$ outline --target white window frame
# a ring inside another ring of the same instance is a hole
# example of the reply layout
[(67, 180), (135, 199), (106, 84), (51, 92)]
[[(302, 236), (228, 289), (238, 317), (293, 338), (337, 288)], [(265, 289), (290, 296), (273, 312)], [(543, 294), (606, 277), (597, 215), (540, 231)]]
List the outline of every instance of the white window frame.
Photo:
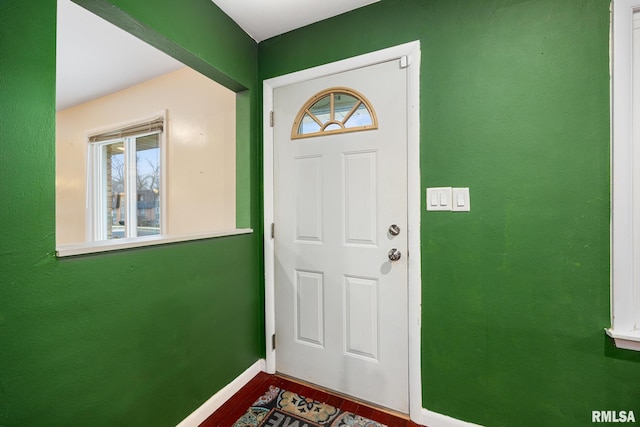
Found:
[[(105, 190), (106, 180), (106, 173), (104, 161), (104, 147), (118, 141), (122, 141), (126, 144), (135, 144), (135, 139), (147, 135), (157, 133), (159, 137), (160, 155), (160, 209), (161, 213), (160, 236), (166, 235), (167, 204), (166, 199), (166, 165), (166, 111), (161, 111), (130, 121), (116, 124), (87, 132), (87, 151), (88, 155), (87, 174), (87, 230), (88, 242), (93, 243), (107, 241), (105, 234), (106, 224), (104, 200), (102, 195)], [(161, 117), (165, 127), (162, 132), (155, 132), (141, 133), (137, 135), (97, 143), (89, 141), (89, 136), (124, 128), (153, 120), (159, 117)], [(125, 235), (131, 235), (137, 221), (135, 205), (126, 204), (125, 224), (129, 231)], [(135, 173), (135, 151), (125, 149), (125, 166), (128, 174)], [(129, 243), (148, 240), (144, 237), (132, 237), (121, 239), (112, 239), (107, 242), (116, 241), (120, 243)], [(125, 193), (136, 192), (135, 183), (129, 180), (125, 186)]]
[[(634, 80), (634, 67), (638, 67), (636, 75), (640, 74), (640, 46), (636, 43), (634, 56), (634, 12), (640, 11), (640, 0), (613, 0), (612, 27), (612, 226), (611, 328), (606, 329), (607, 334), (613, 338), (617, 347), (640, 351), (640, 259), (640, 178), (640, 123), (634, 124), (634, 118), (640, 110), (640, 79)], [(637, 32), (640, 37), (640, 28)]]
[[(87, 179), (93, 182), (91, 194), (92, 204), (93, 241), (100, 241), (107, 240), (107, 222), (105, 201), (107, 190), (106, 154), (105, 149), (108, 145), (121, 142), (124, 146), (125, 168), (125, 174), (127, 178), (134, 177), (137, 173), (136, 148), (136, 140), (142, 137), (157, 134), (160, 151), (160, 189), (159, 193), (160, 201), (160, 235), (165, 234), (165, 221), (166, 209), (164, 205), (164, 174), (164, 132), (156, 131), (90, 144), (91, 157), (92, 161), (88, 171), (91, 176)], [(130, 239), (137, 238), (137, 217), (138, 211), (135, 199), (137, 195), (136, 180), (126, 178), (125, 191), (126, 205), (125, 212), (125, 237)]]

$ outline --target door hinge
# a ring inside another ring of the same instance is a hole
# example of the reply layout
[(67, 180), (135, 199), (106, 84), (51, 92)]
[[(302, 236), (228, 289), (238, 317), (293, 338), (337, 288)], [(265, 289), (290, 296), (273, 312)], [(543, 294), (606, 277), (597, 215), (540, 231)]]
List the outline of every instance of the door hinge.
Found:
[(276, 335), (275, 332), (272, 336), (272, 351), (276, 349)]
[(275, 237), (275, 225), (273, 222), (271, 225), (271, 231), (270, 229), (271, 234), (271, 238), (274, 239)]
[(406, 68), (410, 66), (411, 64), (411, 58), (409, 55), (405, 55), (400, 58), (400, 68)]
[(272, 111), (270, 111), (270, 127), (273, 127), (274, 125), (274, 112)]

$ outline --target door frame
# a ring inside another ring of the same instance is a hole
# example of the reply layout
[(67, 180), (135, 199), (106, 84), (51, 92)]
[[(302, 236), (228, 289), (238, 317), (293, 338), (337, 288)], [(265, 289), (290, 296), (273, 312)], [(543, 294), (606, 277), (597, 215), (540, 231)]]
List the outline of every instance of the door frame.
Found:
[(412, 420), (420, 420), (422, 408), (421, 341), (421, 265), (420, 230), (421, 207), (420, 156), (420, 73), (421, 53), (419, 40), (292, 73), (268, 79), (263, 81), (263, 125), (264, 239), (265, 296), (266, 373), (276, 373), (276, 350), (272, 348), (272, 337), (275, 333), (275, 275), (274, 264), (275, 260), (274, 241), (271, 237), (271, 225), (274, 221), (274, 146), (273, 129), (271, 125), (271, 111), (273, 111), (273, 93), (276, 88), (397, 59), (407, 65), (407, 127), (408, 251), (410, 255), (408, 262), (408, 326), (409, 410)]

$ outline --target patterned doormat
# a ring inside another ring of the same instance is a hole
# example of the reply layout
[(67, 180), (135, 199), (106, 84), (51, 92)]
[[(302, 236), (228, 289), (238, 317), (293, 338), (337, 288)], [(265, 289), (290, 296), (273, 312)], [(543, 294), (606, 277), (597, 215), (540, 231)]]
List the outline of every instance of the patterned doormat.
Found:
[(387, 427), (387, 426), (349, 412), (340, 410), (330, 405), (310, 399), (274, 386), (270, 386), (268, 391), (254, 402), (244, 415), (235, 423), (232, 427), (252, 427), (256, 426), (275, 427), (323, 427), (327, 426), (336, 427)]

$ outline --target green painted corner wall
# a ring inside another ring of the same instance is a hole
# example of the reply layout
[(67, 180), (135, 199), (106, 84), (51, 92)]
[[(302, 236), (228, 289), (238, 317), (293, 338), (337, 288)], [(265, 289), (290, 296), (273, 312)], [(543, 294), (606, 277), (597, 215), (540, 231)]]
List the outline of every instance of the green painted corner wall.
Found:
[(591, 410), (633, 410), (640, 415), (640, 353), (616, 349), (602, 330), (609, 325), (609, 217), (610, 213), (609, 98), (609, 2), (605, 0), (483, 0), (383, 0), (378, 3), (259, 43), (260, 80), (414, 40), (421, 41), (421, 179), (423, 188), (441, 186), (470, 187), (472, 211), (468, 213), (422, 212), (422, 380), (423, 406), (429, 410), (487, 426), (578, 426), (591, 424)]
[(239, 154), (240, 221), (257, 229), (254, 234), (62, 260), (56, 259), (54, 206), (55, 0), (32, 2), (0, 0), (0, 194), (5, 202), (0, 214), (0, 426), (73, 425), (174, 425), (264, 354), (262, 285), (258, 83), (263, 79), (413, 40), (421, 40), (421, 186), (470, 186), (473, 211), (465, 214), (423, 213), (421, 234), (423, 263), (422, 362), (423, 405), (430, 410), (488, 426), (577, 426), (590, 424), (591, 410), (640, 410), (640, 354), (616, 349), (601, 330), (609, 323), (609, 119), (608, 44), (609, 2), (605, 0), (387, 0), (264, 42), (258, 46), (208, 0), (146, 2), (139, 0), (77, 0), (121, 21), (122, 25), (240, 91), (238, 110), (249, 117), (249, 126), (238, 133), (246, 143)]
[(115, 426), (175, 425), (262, 356), (264, 351), (261, 246), (258, 190), (256, 121), (257, 45), (208, 0), (146, 2), (137, 0), (95, 1), (92, 6), (118, 10), (109, 16), (140, 29), (160, 47), (178, 52), (212, 74), (223, 75), (240, 89), (238, 110), (247, 120), (240, 136), (238, 183), (241, 195), (239, 222), (259, 229), (255, 234), (176, 244), (91, 256), (55, 259), (55, 68), (56, 0), (34, 2), (0, 1), (0, 196), (5, 200), (0, 212), (0, 426)]

